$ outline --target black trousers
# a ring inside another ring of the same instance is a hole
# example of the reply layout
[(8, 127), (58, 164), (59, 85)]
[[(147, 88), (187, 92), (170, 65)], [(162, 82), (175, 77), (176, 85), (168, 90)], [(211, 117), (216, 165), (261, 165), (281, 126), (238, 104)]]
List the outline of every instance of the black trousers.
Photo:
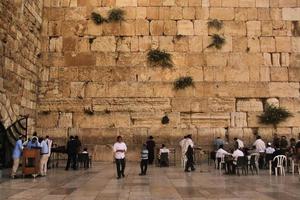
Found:
[(148, 162), (151, 166), (153, 164), (154, 158), (154, 150), (150, 149), (149, 151), (148, 158)]
[(259, 169), (263, 169), (264, 165), (264, 160), (265, 154), (263, 153), (258, 153), (260, 154), (258, 162), (259, 164)]
[(142, 159), (140, 163), (141, 173), (141, 174), (146, 175), (148, 162), (148, 159)]
[(123, 159), (117, 159), (115, 160), (116, 164), (117, 172), (117, 176), (120, 178), (122, 175), (124, 178), (125, 174), (124, 176), (125, 167), (126, 163), (125, 158)]
[(67, 162), (66, 169), (67, 171), (72, 163), (72, 168), (75, 170), (77, 167), (77, 154), (68, 154), (68, 159)]
[(193, 159), (188, 159), (186, 162), (185, 171), (188, 171), (189, 169), (190, 167), (192, 171), (195, 170)]

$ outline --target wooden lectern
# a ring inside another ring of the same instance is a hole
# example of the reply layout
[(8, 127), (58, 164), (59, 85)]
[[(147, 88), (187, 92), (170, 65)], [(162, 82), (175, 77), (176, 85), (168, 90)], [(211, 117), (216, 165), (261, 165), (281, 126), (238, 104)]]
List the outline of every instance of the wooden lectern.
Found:
[(34, 177), (36, 177), (38, 175), (40, 167), (40, 149), (29, 149), (25, 148), (23, 151), (23, 158), (22, 167), (23, 177), (27, 175), (31, 175)]

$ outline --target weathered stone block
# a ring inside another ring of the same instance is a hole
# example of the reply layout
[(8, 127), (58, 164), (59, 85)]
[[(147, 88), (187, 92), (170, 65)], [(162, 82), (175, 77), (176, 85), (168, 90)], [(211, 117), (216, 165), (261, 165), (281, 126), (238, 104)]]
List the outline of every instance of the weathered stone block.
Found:
[(121, 22), (120, 35), (125, 36), (133, 36), (135, 35), (136, 21), (134, 20), (125, 20), (127, 21), (123, 21)]
[(164, 29), (164, 21), (162, 20), (154, 20), (150, 22), (150, 34), (153, 35), (163, 35)]
[(177, 23), (177, 34), (180, 35), (194, 35), (194, 33), (193, 22), (188, 20), (179, 20)]
[(119, 7), (136, 6), (137, 6), (137, 0), (116, 0), (116, 6)]
[(294, 20), (297, 21), (295, 20), (300, 20), (300, 8), (283, 8), (282, 11), (282, 16), (283, 20), (292, 20), (290, 21)]
[(300, 51), (300, 37), (292, 37), (292, 51), (295, 52), (299, 53)]
[(95, 65), (96, 63), (96, 58), (93, 54), (89, 53), (78, 53), (80, 54), (67, 53), (66, 55), (65, 53), (64, 60), (65, 66), (84, 66)]
[(239, 0), (239, 7), (255, 7), (255, 2), (256, 4), (255, 0)]
[(56, 112), (52, 112), (48, 113), (48, 111), (46, 111), (44, 112), (38, 113), (37, 121), (36, 122), (36, 126), (38, 127), (49, 128), (53, 128), (57, 126), (58, 122), (58, 113)]
[(150, 20), (159, 19), (159, 8), (157, 7), (147, 7), (147, 19), (152, 19)]
[(99, 37), (95, 39), (91, 45), (91, 50), (93, 51), (108, 52), (112, 52), (116, 51), (116, 41), (114, 36), (102, 36), (104, 37)]
[(252, 112), (263, 111), (263, 105), (262, 101), (255, 99), (240, 99), (242, 100), (237, 100), (237, 111), (248, 112)]
[(238, 7), (239, 0), (222, 0), (222, 7), (230, 7), (230, 8), (234, 7)]
[(269, 88), (270, 96), (285, 97), (299, 97), (299, 83), (287, 83), (281, 82), (275, 83), (277, 82), (272, 82), (269, 84)]
[(211, 19), (228, 20), (233, 20), (234, 18), (234, 9), (232, 8), (211, 8), (210, 11), (210, 17)]
[(291, 50), (291, 41), (290, 37), (275, 37), (276, 43), (276, 51), (279, 52), (290, 52)]
[(274, 82), (278, 81), (287, 82), (289, 80), (289, 76), (288, 69), (284, 67), (272, 67), (271, 69), (270, 67), (271, 77), (271, 81), (276, 81)]
[(260, 36), (261, 34), (261, 22), (259, 21), (248, 21), (247, 24), (247, 35), (250, 36)]
[(264, 52), (275, 52), (275, 39), (272, 37), (262, 37), (260, 38), (261, 46), (261, 51)]
[(149, 35), (149, 24), (148, 20), (141, 19), (137, 19), (136, 22), (135, 26), (136, 25), (135, 29), (136, 27), (136, 35)]
[(59, 116), (58, 123), (58, 127), (61, 128), (68, 128), (72, 127), (72, 113), (60, 113)]
[(172, 20), (168, 20), (164, 21), (164, 35), (176, 35), (177, 31), (177, 25), (176, 21)]

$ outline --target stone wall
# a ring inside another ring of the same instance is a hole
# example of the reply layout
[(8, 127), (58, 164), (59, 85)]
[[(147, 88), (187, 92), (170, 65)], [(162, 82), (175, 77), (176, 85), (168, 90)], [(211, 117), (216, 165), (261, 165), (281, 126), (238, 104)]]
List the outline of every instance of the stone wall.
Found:
[(39, 60), (39, 56), (41, 52), (41, 46), (40, 33), (42, 22), (42, 8), (43, 10), (42, 0), (28, 1), (30, 0), (1, 0), (0, 3), (0, 112), (1, 110), (0, 119), (2, 123), (7, 127), (17, 120), (20, 116), (29, 115), (29, 132), (33, 132), (35, 127), (37, 96), (37, 91), (38, 71), (41, 64)]
[[(179, 140), (185, 133), (192, 133), (197, 144), (207, 149), (211, 147), (212, 140), (218, 135), (231, 141), (236, 135), (248, 143), (252, 142), (257, 131), (266, 140), (276, 131), (289, 137), (296, 137), (300, 131), (300, 99), (299, 92), (300, 70), (300, 39), (299, 34), (300, 0), (79, 0), (45, 0), (42, 37), (43, 61), (44, 67), (40, 74), (41, 82), (38, 111), (37, 126), (40, 133), (52, 135), (58, 143), (64, 143), (69, 135), (78, 135), (84, 144), (88, 146), (97, 160), (111, 160), (110, 146), (118, 134), (123, 135), (130, 148), (129, 155), (130, 159), (136, 159), (141, 144), (149, 135), (153, 135), (158, 143), (177, 146)], [(295, 116), (278, 125), (277, 130), (258, 123), (257, 116), (262, 112), (266, 101), (274, 102), (289, 109)], [(172, 54), (174, 65), (173, 69), (152, 68), (147, 61), (148, 50), (158, 48)], [(96, 25), (91, 18), (91, 12), (97, 12), (105, 17), (111, 8), (121, 8), (126, 12), (125, 21)], [(179, 91), (173, 90), (173, 83), (176, 78), (187, 75), (193, 77), (195, 86)], [(219, 34), (225, 37), (226, 43), (221, 49), (207, 48), (211, 42), (213, 34)], [(223, 27), (220, 31), (208, 26), (207, 21), (217, 19), (223, 21)], [(163, 126), (161, 119), (167, 114), (171, 122)], [(84, 110), (95, 111), (91, 115)]]

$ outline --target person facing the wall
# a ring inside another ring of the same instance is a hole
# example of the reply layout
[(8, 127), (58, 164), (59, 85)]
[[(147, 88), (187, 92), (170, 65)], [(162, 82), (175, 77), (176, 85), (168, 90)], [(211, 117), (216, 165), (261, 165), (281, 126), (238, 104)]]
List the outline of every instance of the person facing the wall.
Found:
[(149, 151), (148, 160), (149, 165), (152, 165), (154, 160), (154, 156), (155, 142), (153, 136), (149, 136), (149, 137), (146, 143), (148, 151)]
[(74, 137), (75, 136), (70, 136), (70, 138), (67, 144), (67, 148), (66, 148), (68, 156), (67, 164), (65, 170), (69, 170), (70, 165), (72, 162), (72, 167), (75, 171), (77, 168), (77, 152), (78, 154), (77, 150), (78, 150), (77, 142)]
[(16, 142), (13, 152), (12, 156), (13, 160), (13, 165), (11, 173), (11, 178), (15, 178), (17, 170), (19, 166), (20, 159), (22, 154), (23, 148), (24, 148), (23, 145), (24, 136), (20, 136), (18, 140)]
[(126, 162), (125, 159), (125, 154), (127, 150), (127, 146), (126, 145), (123, 141), (121, 136), (118, 136), (117, 139), (116, 143), (113, 146), (113, 150), (116, 164), (117, 174), (117, 179), (120, 179), (121, 177), (125, 177), (125, 174), (124, 174)]

